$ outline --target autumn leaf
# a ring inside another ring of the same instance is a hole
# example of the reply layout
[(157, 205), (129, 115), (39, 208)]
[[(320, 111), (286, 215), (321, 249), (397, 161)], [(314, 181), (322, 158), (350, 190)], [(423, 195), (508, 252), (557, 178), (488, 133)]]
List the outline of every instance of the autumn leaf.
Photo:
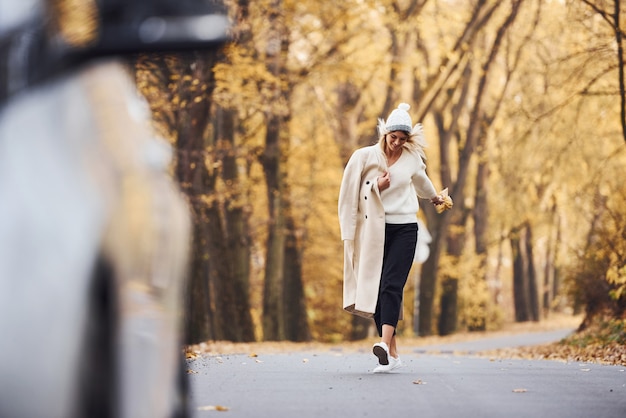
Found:
[(198, 407), (198, 410), (201, 411), (228, 411), (230, 408), (223, 406), (219, 405), (213, 406), (214, 405), (210, 405), (208, 406), (204, 406)]

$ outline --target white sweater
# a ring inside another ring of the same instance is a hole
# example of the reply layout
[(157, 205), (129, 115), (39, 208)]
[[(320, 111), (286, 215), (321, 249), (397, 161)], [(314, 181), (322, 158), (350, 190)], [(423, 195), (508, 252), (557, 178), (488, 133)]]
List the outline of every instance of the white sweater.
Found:
[(417, 197), (431, 199), (435, 197), (437, 193), (432, 182), (427, 175), (425, 170), (426, 166), (421, 158), (416, 152), (412, 152), (404, 149), (400, 157), (388, 170), (390, 177), (390, 187), (381, 192), (381, 197), (385, 212), (385, 223), (396, 224), (412, 223), (417, 221), (417, 214), (419, 206)]

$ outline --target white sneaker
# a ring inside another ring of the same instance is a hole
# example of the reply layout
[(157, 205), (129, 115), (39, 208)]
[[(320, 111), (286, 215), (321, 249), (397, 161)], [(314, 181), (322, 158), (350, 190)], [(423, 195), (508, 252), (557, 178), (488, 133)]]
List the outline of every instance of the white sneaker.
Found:
[(389, 366), (390, 362), (389, 361), (390, 356), (389, 353), (389, 348), (385, 342), (379, 342), (374, 345), (372, 350), (374, 355), (378, 358), (379, 365), (385, 366)]
[(399, 356), (396, 358), (390, 356), (390, 360), (391, 370), (394, 370), (402, 367), (403, 365), (403, 364)]
[(389, 373), (391, 370), (391, 366), (389, 365), (378, 365), (373, 369), (372, 373), (376, 374), (381, 373)]
[(391, 371), (399, 368), (402, 367), (402, 363), (399, 357), (395, 358), (390, 356), (388, 357), (389, 361), (389, 364), (385, 365), (380, 364), (373, 369), (372, 373), (387, 373), (391, 372)]

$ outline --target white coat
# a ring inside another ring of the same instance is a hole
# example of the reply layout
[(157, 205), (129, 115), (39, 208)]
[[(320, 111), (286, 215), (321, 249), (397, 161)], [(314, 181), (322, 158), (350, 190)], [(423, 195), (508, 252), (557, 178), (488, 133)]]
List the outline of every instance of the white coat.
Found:
[[(344, 259), (343, 308), (350, 313), (369, 318), (373, 317), (377, 303), (384, 252), (385, 230), (385, 213), (377, 180), (387, 169), (386, 158), (379, 144), (355, 150), (345, 168), (339, 194), (338, 209), (341, 237), (344, 243)], [(416, 153), (417, 170), (420, 174), (420, 183), (414, 184), (426, 198), (436, 196), (435, 188), (425, 174), (425, 164)]]

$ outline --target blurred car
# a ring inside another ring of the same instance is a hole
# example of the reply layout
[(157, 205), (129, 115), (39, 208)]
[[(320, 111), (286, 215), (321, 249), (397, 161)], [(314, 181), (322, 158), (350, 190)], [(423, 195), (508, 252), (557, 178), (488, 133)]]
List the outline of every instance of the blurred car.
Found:
[(224, 10), (202, 0), (72, 0), (0, 0), (0, 417), (19, 418), (125, 417), (130, 418), (187, 417), (185, 361), (182, 357), (182, 307), (190, 232), (190, 216), (186, 203), (168, 172), (173, 153), (169, 144), (156, 136), (150, 126), (150, 110), (136, 91), (129, 68), (120, 54), (144, 51), (174, 51), (215, 47), (226, 41), (228, 22)]

